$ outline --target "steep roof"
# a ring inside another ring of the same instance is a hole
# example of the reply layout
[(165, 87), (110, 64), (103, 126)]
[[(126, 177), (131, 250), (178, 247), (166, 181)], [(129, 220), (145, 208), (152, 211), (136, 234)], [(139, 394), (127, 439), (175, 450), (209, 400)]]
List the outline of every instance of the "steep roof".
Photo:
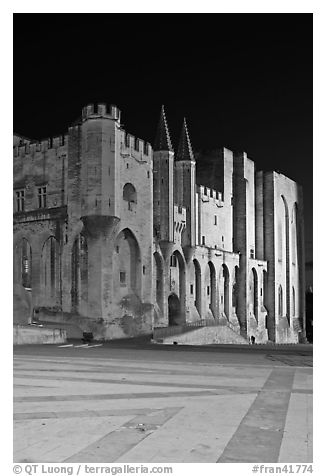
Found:
[(164, 108), (164, 106), (162, 105), (160, 117), (156, 136), (154, 144), (154, 151), (169, 151), (173, 152), (172, 142), (171, 141), (170, 137), (166, 118)]
[(181, 161), (193, 161), (195, 160), (190, 140), (186, 122), (186, 119), (184, 118), (179, 142), (178, 151), (176, 156), (176, 160)]

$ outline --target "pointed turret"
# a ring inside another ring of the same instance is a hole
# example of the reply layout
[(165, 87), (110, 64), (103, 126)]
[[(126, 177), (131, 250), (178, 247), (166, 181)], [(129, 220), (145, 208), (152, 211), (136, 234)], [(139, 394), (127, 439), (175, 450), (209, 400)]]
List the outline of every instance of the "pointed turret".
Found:
[(186, 228), (182, 235), (182, 246), (195, 246), (196, 242), (196, 163), (193, 152), (185, 119), (184, 119), (181, 132), (178, 149), (175, 160), (174, 188), (175, 202), (180, 205), (186, 208)]
[(194, 155), (192, 149), (186, 122), (186, 119), (184, 118), (181, 134), (179, 142), (178, 151), (176, 156), (176, 160), (179, 161), (195, 161)]
[(162, 105), (159, 123), (158, 126), (156, 137), (154, 145), (154, 151), (168, 151), (173, 152), (172, 142), (171, 141), (170, 137), (166, 118), (164, 109), (164, 105)]

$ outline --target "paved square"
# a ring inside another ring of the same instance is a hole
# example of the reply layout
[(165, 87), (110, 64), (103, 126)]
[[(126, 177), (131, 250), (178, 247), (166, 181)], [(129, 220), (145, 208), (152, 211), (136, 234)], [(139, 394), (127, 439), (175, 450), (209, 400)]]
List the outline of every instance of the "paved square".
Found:
[(281, 462), (312, 463), (312, 377), (311, 358), (285, 354), (251, 353), (187, 352), (180, 349), (168, 351), (108, 348), (104, 346), (95, 348), (42, 346), (32, 349), (15, 351), (14, 366), (14, 462), (173, 462), (254, 462), (271, 463)]

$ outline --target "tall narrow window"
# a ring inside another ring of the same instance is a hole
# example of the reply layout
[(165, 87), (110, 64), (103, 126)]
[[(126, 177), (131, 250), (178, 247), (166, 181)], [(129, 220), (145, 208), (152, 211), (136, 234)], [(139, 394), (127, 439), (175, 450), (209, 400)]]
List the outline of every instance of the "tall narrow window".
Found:
[(17, 190), (16, 193), (16, 211), (19, 212), (24, 211), (25, 209), (25, 191), (23, 190)]
[(46, 206), (46, 186), (43, 186), (38, 188), (38, 207), (41, 208), (45, 208)]
[(281, 317), (283, 314), (283, 292), (281, 284), (279, 287), (278, 294), (279, 307), (278, 312), (279, 310), (279, 316)]
[(295, 316), (296, 309), (295, 306), (296, 302), (295, 304), (295, 289), (296, 288), (292, 287), (292, 298), (293, 304), (292, 315)]
[(124, 271), (120, 271), (120, 285), (122, 286), (126, 286), (126, 272)]
[(171, 254), (170, 261), (170, 266), (172, 267), (176, 267), (177, 265), (177, 257), (173, 254), (172, 256)]

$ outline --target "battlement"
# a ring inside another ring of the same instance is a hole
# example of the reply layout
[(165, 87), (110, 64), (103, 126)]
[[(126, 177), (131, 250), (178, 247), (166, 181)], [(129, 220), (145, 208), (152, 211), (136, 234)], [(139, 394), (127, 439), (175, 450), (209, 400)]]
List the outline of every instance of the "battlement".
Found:
[(201, 185), (197, 186), (197, 192), (202, 200), (203, 201), (209, 201), (212, 199), (215, 201), (222, 202), (222, 192), (218, 192), (215, 190), (205, 186)]
[(152, 148), (150, 143), (146, 142), (141, 139), (137, 138), (134, 136), (121, 129), (121, 150), (122, 154), (126, 153), (131, 154), (136, 154), (137, 158), (143, 155), (147, 156), (151, 154)]
[(104, 117), (116, 120), (120, 123), (121, 115), (121, 111), (117, 106), (113, 105), (107, 105), (103, 103), (97, 104), (90, 104), (82, 108), (82, 120), (84, 121), (90, 118), (95, 118)]
[(182, 206), (178, 205), (174, 205), (174, 221), (177, 222), (186, 222), (186, 208)]
[(177, 236), (179, 241), (181, 238), (181, 234), (186, 227), (186, 208), (181, 206), (175, 205), (174, 206), (174, 231), (175, 239)]
[(18, 145), (14, 146), (14, 157), (19, 157), (32, 154), (32, 155), (38, 152), (44, 152), (48, 150), (55, 149), (65, 146), (68, 142), (68, 135), (62, 135), (49, 138), (36, 142), (27, 141)]

